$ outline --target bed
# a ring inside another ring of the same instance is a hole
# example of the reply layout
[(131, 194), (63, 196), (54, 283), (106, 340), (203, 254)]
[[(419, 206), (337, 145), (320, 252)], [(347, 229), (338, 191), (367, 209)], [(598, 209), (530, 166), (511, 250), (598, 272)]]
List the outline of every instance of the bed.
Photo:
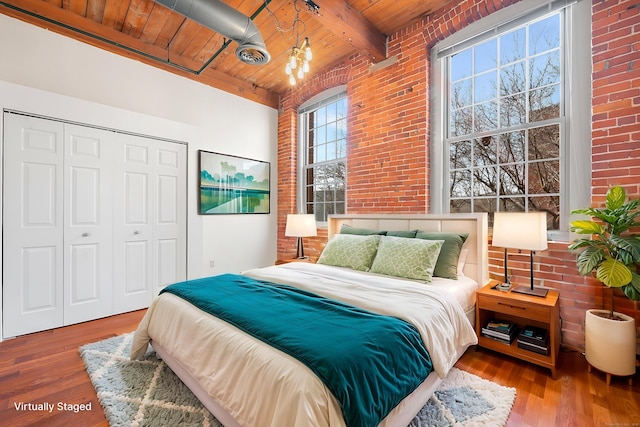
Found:
[[(407, 426), (422, 407), (453, 365), (469, 346), (477, 342), (473, 327), (475, 290), (488, 281), (487, 260), (487, 214), (419, 215), (388, 215), (348, 215), (330, 216), (328, 223), (329, 242), (318, 263), (292, 263), (249, 270), (234, 279), (280, 284), (286, 290), (316, 295), (365, 312), (400, 320), (412, 325), (429, 354), (433, 369), (390, 409), (385, 409), (378, 425), (383, 426)], [(277, 346), (273, 347), (256, 338), (240, 325), (211, 315), (176, 295), (166, 291), (155, 299), (135, 333), (131, 358), (141, 357), (150, 345), (224, 426), (344, 426), (348, 417), (343, 399), (339, 401), (313, 369)], [(385, 248), (394, 248), (409, 241), (420, 250), (444, 245), (439, 233), (451, 233), (465, 236), (456, 265), (457, 279), (429, 277), (431, 283), (391, 271), (399, 265), (379, 262), (367, 272), (328, 258), (339, 242), (378, 242), (370, 268)], [(404, 235), (418, 229), (431, 242), (426, 244)], [(384, 236), (374, 233), (385, 230)]]

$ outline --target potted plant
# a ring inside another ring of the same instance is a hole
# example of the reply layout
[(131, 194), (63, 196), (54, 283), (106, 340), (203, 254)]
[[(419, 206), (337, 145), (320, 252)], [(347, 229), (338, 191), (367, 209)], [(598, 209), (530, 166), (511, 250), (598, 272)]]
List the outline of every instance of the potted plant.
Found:
[[(605, 208), (590, 208), (574, 210), (572, 214), (588, 215), (592, 220), (579, 220), (571, 222), (571, 231), (588, 237), (576, 239), (568, 248), (578, 252), (576, 261), (580, 275), (592, 274), (608, 288), (620, 288), (630, 300), (640, 300), (640, 276), (637, 271), (640, 264), (640, 236), (629, 233), (629, 230), (640, 226), (640, 200), (627, 200), (626, 192), (622, 187), (616, 186), (607, 191)], [(634, 318), (614, 311), (614, 295), (612, 289), (610, 310), (588, 310), (585, 319), (585, 353), (588, 364), (606, 373), (609, 384), (611, 375), (634, 375), (636, 364), (636, 335)]]

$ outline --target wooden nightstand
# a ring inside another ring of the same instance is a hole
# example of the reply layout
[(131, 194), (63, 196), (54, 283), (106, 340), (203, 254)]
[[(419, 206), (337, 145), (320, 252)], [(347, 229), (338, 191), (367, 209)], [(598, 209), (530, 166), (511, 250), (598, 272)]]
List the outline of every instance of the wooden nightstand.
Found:
[[(556, 377), (556, 363), (560, 345), (560, 337), (559, 295), (557, 291), (550, 290), (545, 298), (492, 289), (498, 282), (492, 280), (489, 284), (476, 292), (476, 332), (480, 346), (536, 364), (550, 369), (552, 378)], [(518, 347), (516, 340), (510, 345), (482, 336), (481, 329), (492, 319), (506, 320), (514, 323), (520, 328), (529, 325), (546, 329), (549, 335), (549, 355), (540, 354)]]
[(307, 258), (302, 259), (298, 258), (295, 258), (291, 259), (279, 259), (275, 261), (275, 265), (288, 264), (286, 263), (297, 262), (302, 262), (313, 263), (313, 261), (311, 259)]

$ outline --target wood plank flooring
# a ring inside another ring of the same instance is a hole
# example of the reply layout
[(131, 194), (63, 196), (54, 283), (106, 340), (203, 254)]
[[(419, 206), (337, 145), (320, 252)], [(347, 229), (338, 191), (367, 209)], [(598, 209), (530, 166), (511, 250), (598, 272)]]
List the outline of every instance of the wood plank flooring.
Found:
[[(79, 346), (134, 330), (144, 314), (143, 310), (25, 336), (0, 343), (0, 426), (108, 426), (78, 351)], [(633, 386), (628, 385), (627, 379), (614, 377), (610, 386), (606, 385), (605, 375), (596, 371), (589, 373), (583, 356), (575, 352), (561, 352), (556, 380), (552, 380), (546, 369), (486, 350), (470, 348), (457, 364), (459, 368), (504, 385), (517, 388), (516, 401), (507, 423), (507, 427), (536, 426), (542, 427), (557, 426), (569, 427), (610, 426), (640, 426), (640, 375), (636, 374)], [(74, 404), (91, 403), (91, 411), (73, 412), (54, 409), (51, 413), (16, 409), (15, 405), (22, 402), (34, 404), (46, 402)]]

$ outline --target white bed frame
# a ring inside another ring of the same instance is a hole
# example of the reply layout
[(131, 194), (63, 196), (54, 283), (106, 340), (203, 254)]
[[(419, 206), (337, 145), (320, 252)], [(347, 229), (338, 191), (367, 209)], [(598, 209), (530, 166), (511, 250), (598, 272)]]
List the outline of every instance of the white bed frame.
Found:
[[(328, 235), (329, 239), (340, 231), (341, 224), (347, 224), (354, 227), (381, 230), (398, 231), (418, 229), (422, 231), (469, 233), (469, 236), (463, 247), (469, 249), (464, 269), (465, 275), (474, 279), (481, 287), (488, 282), (488, 224), (487, 213), (469, 214), (432, 215), (427, 214), (337, 215), (328, 217)], [(172, 370), (198, 398), (209, 411), (226, 427), (242, 427), (221, 405), (214, 401), (192, 376), (169, 354), (158, 344), (153, 342), (153, 347), (157, 353)], [(383, 422), (385, 426), (406, 427), (425, 404), (442, 381), (434, 370), (420, 386), (400, 403), (401, 410), (393, 415), (393, 419), (386, 418)], [(466, 347), (457, 349), (457, 359), (466, 351)]]
[(469, 250), (464, 268), (464, 274), (473, 279), (482, 287), (489, 282), (488, 269), (488, 217), (486, 213), (435, 215), (429, 214), (383, 214), (379, 215), (371, 214), (330, 215), (328, 219), (328, 238), (331, 239), (334, 235), (339, 233), (342, 225), (346, 224), (352, 227), (392, 231), (403, 231), (416, 230), (434, 232), (468, 233), (469, 237), (462, 248)]

